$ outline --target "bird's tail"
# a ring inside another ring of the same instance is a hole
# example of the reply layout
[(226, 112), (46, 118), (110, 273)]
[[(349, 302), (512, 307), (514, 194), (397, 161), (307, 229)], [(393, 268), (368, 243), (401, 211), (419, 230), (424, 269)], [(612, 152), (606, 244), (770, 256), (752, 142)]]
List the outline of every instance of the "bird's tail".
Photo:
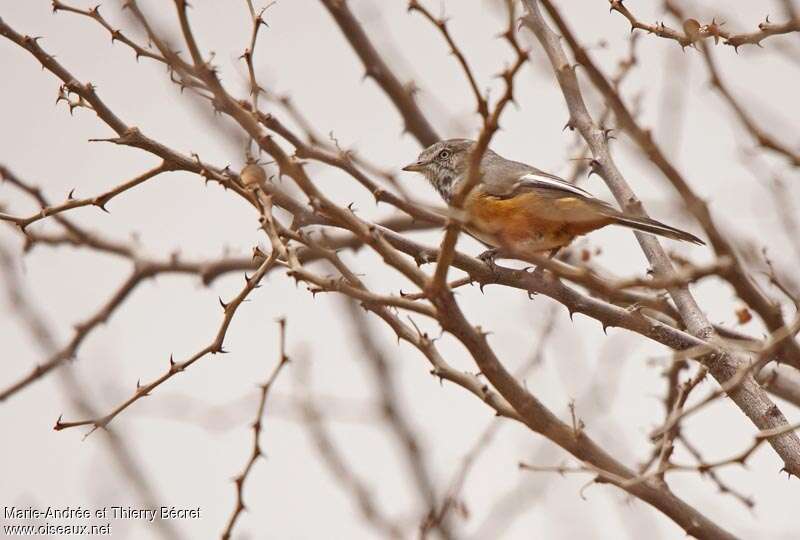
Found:
[(677, 240), (690, 242), (699, 245), (705, 245), (704, 241), (694, 235), (682, 230), (670, 226), (646, 217), (638, 217), (620, 213), (616, 213), (612, 216), (615, 224)]

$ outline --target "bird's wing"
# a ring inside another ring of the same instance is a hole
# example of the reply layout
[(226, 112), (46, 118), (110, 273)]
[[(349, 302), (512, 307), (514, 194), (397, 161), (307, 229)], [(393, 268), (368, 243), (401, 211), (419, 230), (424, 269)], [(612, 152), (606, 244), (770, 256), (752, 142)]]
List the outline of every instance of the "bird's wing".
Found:
[(583, 197), (594, 199), (595, 198), (591, 193), (572, 184), (556, 176), (545, 173), (529, 173), (519, 178), (517, 189), (534, 188), (538, 188), (551, 189), (565, 192), (572, 195), (579, 195)]
[(555, 197), (562, 196), (578, 196), (582, 198), (595, 199), (592, 194), (554, 175), (536, 170), (529, 170), (521, 172), (513, 171), (517, 174), (503, 175), (503, 177), (487, 178), (484, 184), (484, 192), (490, 195), (502, 198), (511, 197), (522, 191), (534, 189), (541, 189), (551, 192), (550, 195)]
[[(590, 193), (556, 176), (530, 168), (517, 174), (491, 178), (489, 182), (484, 182), (481, 186), (481, 191), (486, 195), (507, 200), (515, 197), (526, 198), (541, 219), (557, 221), (580, 222), (595, 221), (602, 217), (614, 217), (620, 212), (608, 204), (596, 198)], [(532, 194), (532, 199), (528, 198)]]

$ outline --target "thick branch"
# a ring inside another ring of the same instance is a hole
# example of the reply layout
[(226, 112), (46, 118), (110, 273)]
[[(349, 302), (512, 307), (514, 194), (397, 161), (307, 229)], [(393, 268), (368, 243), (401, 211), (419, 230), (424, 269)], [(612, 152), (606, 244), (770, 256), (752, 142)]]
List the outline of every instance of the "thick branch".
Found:
[[(523, 22), (532, 30), (545, 50), (555, 71), (570, 112), (570, 123), (577, 128), (588, 144), (598, 165), (599, 171), (617, 200), (623, 208), (632, 213), (644, 214), (643, 206), (618, 170), (610, 153), (605, 134), (593, 121), (585, 105), (576, 76), (561, 46), (560, 40), (548, 27), (541, 15), (536, 0), (524, 0), (529, 12)], [(737, 389), (730, 394), (731, 398), (759, 429), (766, 430), (787, 426), (786, 418), (752, 376), (748, 376)], [(717, 341), (718, 337), (686, 286), (670, 288), (670, 293), (690, 333), (705, 340)], [(612, 96), (621, 103), (619, 96), (591, 61), (550, 1), (542, 0), (542, 4), (553, 19), (580, 63), (588, 68), (592, 80), (601, 90), (606, 97)], [(787, 470), (800, 477), (800, 440), (794, 432), (784, 432), (770, 439), (770, 443), (783, 460)], [(729, 352), (722, 351), (710, 354), (702, 358), (714, 377), (723, 385), (747, 360)], [(657, 239), (650, 235), (637, 233), (637, 238), (657, 275), (668, 276), (674, 271), (670, 260)], [(630, 113), (623, 119), (615, 107), (618, 117), (626, 126), (637, 125)], [(655, 146), (649, 136), (650, 146)], [(662, 163), (668, 163), (662, 155)]]

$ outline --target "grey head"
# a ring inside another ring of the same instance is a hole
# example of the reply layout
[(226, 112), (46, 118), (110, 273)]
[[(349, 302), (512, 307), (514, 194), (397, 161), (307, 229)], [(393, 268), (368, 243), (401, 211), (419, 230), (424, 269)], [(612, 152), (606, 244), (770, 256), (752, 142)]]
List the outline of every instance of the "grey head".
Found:
[[(417, 161), (406, 166), (401, 170), (422, 173), (448, 204), (455, 192), (455, 186), (467, 173), (470, 152), (474, 147), (476, 141), (468, 139), (450, 139), (437, 142), (422, 151), (418, 157)], [(487, 150), (482, 162), (497, 155), (492, 150)]]

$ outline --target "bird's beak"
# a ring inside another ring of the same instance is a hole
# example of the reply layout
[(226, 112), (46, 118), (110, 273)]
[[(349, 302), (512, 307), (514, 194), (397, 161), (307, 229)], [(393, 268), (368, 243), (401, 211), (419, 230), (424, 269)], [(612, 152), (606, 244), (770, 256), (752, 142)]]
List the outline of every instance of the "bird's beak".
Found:
[(425, 164), (419, 161), (412, 163), (402, 168), (403, 171), (412, 172), (421, 172), (424, 168)]

